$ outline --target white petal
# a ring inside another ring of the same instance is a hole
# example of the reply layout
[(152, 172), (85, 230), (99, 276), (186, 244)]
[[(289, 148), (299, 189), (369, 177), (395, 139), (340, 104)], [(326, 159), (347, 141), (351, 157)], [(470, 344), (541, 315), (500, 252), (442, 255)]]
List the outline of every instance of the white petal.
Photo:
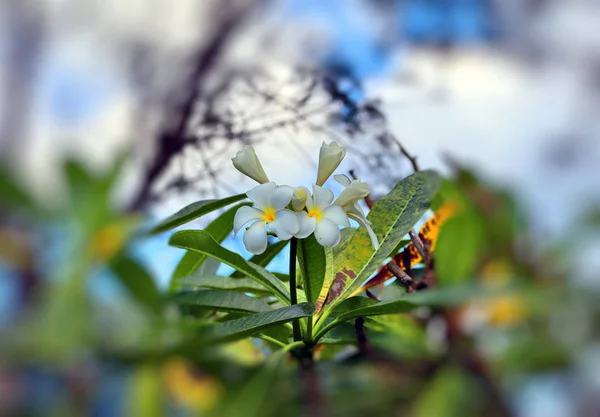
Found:
[(243, 237), (243, 241), (245, 245), (247, 250), (252, 253), (257, 255), (262, 253), (266, 250), (267, 244), (266, 223), (263, 221), (254, 223), (244, 234)]
[(335, 176), (334, 174), (334, 179), (339, 183), (345, 187), (349, 186), (351, 182), (350, 178), (345, 175), (341, 174), (336, 174)]
[(313, 206), (314, 206), (322, 210), (331, 204), (333, 200), (334, 196), (332, 191), (323, 187), (317, 185), (313, 185)]
[(313, 217), (309, 217), (307, 212), (303, 211), (296, 212), (298, 219), (300, 228), (298, 232), (296, 233), (295, 237), (302, 239), (308, 237), (312, 233), (313, 233), (316, 227), (316, 219)]
[(292, 237), (298, 232), (299, 228), (299, 223), (297, 215), (291, 210), (284, 209), (276, 212), (275, 217), (277, 218), (272, 222), (268, 224), (272, 232), (275, 233), (280, 240), (288, 240)]
[(242, 227), (249, 222), (253, 220), (260, 220), (264, 212), (253, 207), (244, 206), (237, 210), (234, 219), (234, 234), (237, 234)]
[(280, 210), (286, 207), (290, 202), (292, 198), (293, 192), (293, 188), (289, 186), (278, 186), (271, 195), (271, 199), (270, 203), (269, 208), (273, 208), (276, 210)]
[(334, 203), (342, 206), (346, 206), (351, 205), (366, 197), (369, 193), (369, 189), (368, 184), (361, 182), (358, 180), (353, 180), (349, 186), (345, 188)]
[(349, 216), (354, 215), (363, 218), (366, 223), (367, 224), (371, 225), (371, 222), (367, 220), (365, 215), (362, 209), (358, 203), (355, 203), (355, 204), (347, 206), (344, 207)]
[(371, 243), (376, 251), (379, 247), (378, 239), (371, 227), (369, 222), (366, 218), (359, 216), (354, 215), (356, 214), (350, 213), (349, 212), (349, 216), (354, 220), (361, 226), (365, 228), (371, 240)]
[(351, 227), (349, 222), (348, 217), (345, 211), (341, 206), (335, 205), (331, 205), (323, 210), (323, 218), (330, 220), (341, 226)]
[(341, 238), (341, 233), (339, 229), (337, 224), (330, 220), (326, 219), (322, 219), (321, 221), (317, 223), (316, 228), (314, 233), (318, 243), (324, 246), (329, 247), (334, 247), (340, 242)]
[(256, 205), (262, 209), (268, 208), (270, 204), (271, 200), (271, 196), (278, 186), (273, 182), (267, 182), (269, 183), (262, 184), (250, 190), (246, 194)]

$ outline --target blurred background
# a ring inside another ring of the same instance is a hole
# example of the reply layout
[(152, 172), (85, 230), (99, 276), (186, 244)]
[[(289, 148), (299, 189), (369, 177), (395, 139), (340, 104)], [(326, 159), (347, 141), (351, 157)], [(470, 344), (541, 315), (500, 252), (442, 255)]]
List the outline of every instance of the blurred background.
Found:
[[(135, 260), (148, 270), (157, 292), (165, 290), (182, 251), (167, 246), (168, 234), (129, 241), (137, 228), (149, 225), (194, 201), (244, 192), (254, 185), (233, 169), (230, 160), (244, 144), (253, 144), (270, 178), (283, 184), (310, 185), (316, 172), (318, 149), (323, 141), (336, 141), (349, 149), (341, 171), (353, 171), (370, 185), (374, 199), (388, 192), (398, 180), (411, 173), (413, 156), (421, 169), (432, 168), (452, 177), (458, 164), (472, 170), (486, 187), (511, 193), (523, 218), (522, 232), (532, 244), (533, 255), (548, 260), (544, 265), (564, 277), (563, 291), (575, 300), (557, 317), (548, 315), (548, 332), (574, 348), (563, 359), (546, 361), (541, 368), (507, 368), (500, 384), (513, 416), (600, 416), (600, 345), (596, 336), (597, 310), (578, 300), (579, 293), (598, 294), (600, 279), (600, 2), (592, 0), (184, 0), (75, 1), (69, 0), (0, 0), (0, 324), (0, 415), (163, 415), (144, 400), (164, 380), (170, 395), (167, 415), (188, 415), (173, 404), (190, 402), (200, 415), (222, 396), (233, 369), (199, 369), (204, 378), (187, 381), (189, 363), (175, 358), (160, 370), (102, 362), (88, 343), (89, 327), (125, 346), (152, 337), (147, 316), (131, 306), (130, 296), (108, 266), (111, 256), (126, 244)], [(47, 299), (75, 299), (71, 292), (87, 295), (75, 307), (43, 303), (47, 286), (73, 274), (87, 277)], [(243, 370), (261, 361), (264, 353), (254, 346), (235, 347), (236, 362)], [(512, 335), (499, 333), (481, 343), (498, 353), (513, 343)], [(179, 393), (177, 383), (199, 394), (193, 399)], [(239, 241), (231, 239), (224, 244), (247, 255)], [(272, 264), (274, 271), (283, 268), (288, 261), (283, 257)], [(550, 337), (535, 349), (548, 350), (554, 343)], [(29, 337), (47, 332), (42, 342)], [(185, 226), (204, 227), (206, 219)], [(423, 410), (420, 415), (449, 415)], [(452, 373), (444, 380), (456, 383)]]

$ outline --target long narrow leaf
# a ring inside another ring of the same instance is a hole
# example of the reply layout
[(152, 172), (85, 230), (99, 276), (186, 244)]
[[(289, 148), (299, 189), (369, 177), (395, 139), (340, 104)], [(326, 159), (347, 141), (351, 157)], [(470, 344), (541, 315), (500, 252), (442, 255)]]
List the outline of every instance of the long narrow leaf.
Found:
[(178, 281), (180, 284), (188, 286), (203, 288), (216, 289), (258, 294), (260, 295), (271, 294), (264, 286), (249, 278), (236, 278), (213, 275), (202, 275), (200, 276), (193, 276), (184, 278)]
[(223, 247), (206, 231), (198, 230), (186, 230), (175, 233), (169, 241), (170, 245), (193, 251), (199, 252), (216, 259), (234, 268), (242, 273), (246, 276), (255, 280), (269, 290), (285, 305), (290, 305), (289, 292), (278, 278), (260, 266), (246, 260), (238, 254)]
[(201, 290), (199, 291), (187, 291), (178, 293), (172, 296), (172, 300), (176, 303), (182, 305), (186, 305), (198, 307), (216, 311), (231, 312), (249, 312), (253, 313), (273, 310), (265, 302), (259, 299), (250, 297), (242, 293), (219, 290)]
[(244, 199), (247, 198), (246, 194), (240, 194), (222, 199), (214, 199), (198, 201), (187, 206), (182, 209), (161, 222), (159, 224), (149, 231), (149, 234), (155, 234), (166, 231), (191, 221), (206, 214)]
[(303, 282), (303, 287), (306, 293), (307, 301), (315, 303), (316, 302), (324, 282), (327, 276), (333, 277), (333, 257), (332, 250), (321, 245), (317, 242), (313, 235), (307, 238), (299, 240), (298, 245), (297, 255)]
[(314, 310), (314, 305), (309, 303), (303, 303), (290, 306), (267, 312), (255, 314), (250, 316), (237, 319), (218, 324), (207, 328), (202, 331), (200, 335), (205, 343), (219, 343), (232, 341), (244, 338), (250, 336), (270, 327), (296, 319), (307, 317), (313, 314)]

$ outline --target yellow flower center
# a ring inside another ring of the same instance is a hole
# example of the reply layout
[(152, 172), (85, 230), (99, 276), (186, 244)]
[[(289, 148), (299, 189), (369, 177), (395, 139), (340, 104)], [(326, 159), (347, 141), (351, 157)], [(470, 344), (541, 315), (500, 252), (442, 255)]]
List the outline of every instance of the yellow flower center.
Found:
[(272, 208), (268, 208), (270, 209), (265, 209), (262, 218), (268, 223), (275, 221), (276, 217), (276, 210)]
[(311, 217), (316, 218), (314, 219), (319, 223), (323, 215), (322, 211), (316, 208), (314, 208), (308, 211), (308, 216)]

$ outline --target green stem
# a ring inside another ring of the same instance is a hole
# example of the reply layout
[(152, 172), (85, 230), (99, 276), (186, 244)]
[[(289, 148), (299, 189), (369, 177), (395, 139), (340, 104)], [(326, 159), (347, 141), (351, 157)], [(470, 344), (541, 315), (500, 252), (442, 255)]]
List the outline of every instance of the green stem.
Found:
[[(293, 236), (290, 241), (290, 249), (289, 270), (290, 282), (289, 280), (290, 293), (290, 297), (291, 305), (297, 305), (297, 295), (296, 272), (296, 265), (297, 243), (297, 239)], [(301, 341), (302, 338), (300, 328), (300, 324), (298, 319), (292, 320), (293, 332), (293, 338), (294, 342)]]
[(284, 352), (288, 352), (295, 348), (300, 347), (304, 345), (304, 342), (300, 341), (296, 341), (294, 342), (289, 344), (284, 347), (283, 347), (282, 351)]
[(259, 337), (264, 340), (285, 348), (287, 345), (283, 343), (278, 340), (266, 335), (260, 335)]
[(330, 330), (334, 327), (342, 323), (342, 322), (335, 319), (318, 331), (316, 333), (314, 339), (314, 343), (316, 343)]

